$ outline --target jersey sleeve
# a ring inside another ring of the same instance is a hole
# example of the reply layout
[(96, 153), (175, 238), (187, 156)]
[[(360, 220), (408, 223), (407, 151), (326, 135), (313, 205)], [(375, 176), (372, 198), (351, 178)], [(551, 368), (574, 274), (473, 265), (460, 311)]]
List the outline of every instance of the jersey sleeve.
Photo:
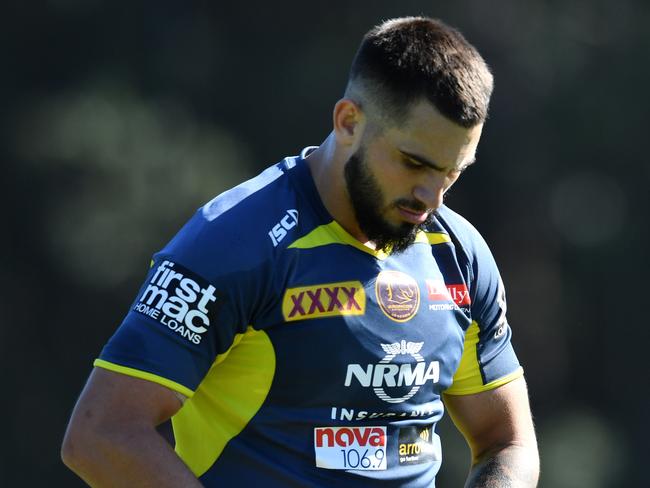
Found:
[(469, 281), (472, 322), (465, 335), (463, 354), (451, 386), (445, 393), (453, 395), (465, 395), (490, 390), (507, 383), (524, 374), (511, 344), (511, 331), (506, 316), (506, 302), (505, 289), (494, 259), (486, 243), (477, 231), (471, 227), (471, 243), (469, 257)]
[(190, 398), (219, 355), (225, 354), (255, 320), (255, 315), (265, 301), (269, 288), (262, 277), (269, 275), (261, 270), (265, 261), (258, 254), (252, 256), (241, 242), (240, 227), (227, 222), (207, 222), (198, 212), (162, 251), (155, 255), (143, 284), (121, 325), (108, 342), (95, 362), (96, 366), (161, 384)]

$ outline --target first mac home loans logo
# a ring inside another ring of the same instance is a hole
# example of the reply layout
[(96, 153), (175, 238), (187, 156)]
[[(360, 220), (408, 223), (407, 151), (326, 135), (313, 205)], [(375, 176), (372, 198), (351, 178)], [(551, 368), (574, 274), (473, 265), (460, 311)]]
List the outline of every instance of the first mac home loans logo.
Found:
[(134, 306), (134, 311), (150, 317), (195, 344), (200, 344), (202, 337), (210, 325), (210, 315), (215, 313), (217, 296), (215, 294), (216, 288), (205, 280), (189, 270), (169, 260), (164, 260), (157, 268), (146, 287)]

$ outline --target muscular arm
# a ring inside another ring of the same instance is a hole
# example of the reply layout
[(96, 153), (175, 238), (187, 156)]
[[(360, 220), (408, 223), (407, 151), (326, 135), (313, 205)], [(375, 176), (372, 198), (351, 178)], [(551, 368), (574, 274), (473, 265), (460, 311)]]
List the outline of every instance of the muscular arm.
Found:
[(65, 464), (92, 487), (201, 487), (200, 483), (165, 440), (156, 432), (156, 426), (168, 419), (181, 407), (180, 401), (171, 390), (151, 382), (96, 368), (92, 373), (74, 409), (62, 446), (62, 458)]
[(536, 439), (530, 411), (526, 386), (524, 379), (520, 378), (494, 390), (471, 395), (459, 396), (445, 395), (445, 403), (452, 419), (467, 441), (472, 451), (472, 466), (464, 488), (527, 488), (536, 486), (539, 474), (539, 460)]

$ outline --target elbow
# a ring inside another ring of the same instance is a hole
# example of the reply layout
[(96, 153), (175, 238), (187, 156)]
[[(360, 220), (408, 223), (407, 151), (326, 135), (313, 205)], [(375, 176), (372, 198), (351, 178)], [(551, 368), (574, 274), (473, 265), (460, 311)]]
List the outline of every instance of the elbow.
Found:
[(473, 466), (482, 469), (489, 471), (500, 472), (509, 479), (515, 480), (519, 483), (514, 486), (531, 487), (537, 486), (540, 472), (540, 463), (538, 449), (536, 443), (522, 442), (513, 442), (495, 448), (494, 450), (483, 452), (481, 456), (474, 458)]
[(61, 447), (60, 454), (62, 462), (70, 469), (75, 472), (79, 472), (84, 462), (83, 455), (84, 452), (88, 452), (89, 449), (83, 436), (79, 434), (80, 429), (71, 423), (66, 432)]
[(74, 446), (72, 442), (66, 436), (61, 447), (60, 454), (61, 460), (68, 468), (72, 469), (75, 463), (75, 459)]
[(106, 452), (106, 444), (109, 440), (106, 435), (102, 435), (97, 425), (87, 422), (83, 422), (73, 416), (64, 435), (60, 451), (61, 460), (67, 467), (78, 475), (84, 478), (83, 474), (93, 471), (95, 466), (101, 459)]

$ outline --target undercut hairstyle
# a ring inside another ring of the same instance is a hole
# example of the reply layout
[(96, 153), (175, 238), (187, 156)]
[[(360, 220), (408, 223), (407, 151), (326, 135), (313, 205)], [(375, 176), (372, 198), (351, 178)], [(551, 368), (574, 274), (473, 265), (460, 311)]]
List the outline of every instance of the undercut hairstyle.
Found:
[(424, 17), (406, 17), (386, 21), (370, 30), (364, 37), (351, 66), (346, 96), (356, 94), (368, 99), (359, 102), (369, 102), (377, 107), (381, 115), (395, 122), (403, 122), (412, 104), (422, 99), (428, 100), (447, 118), (464, 127), (469, 128), (485, 121), (493, 86), (493, 77), (483, 58), (461, 33), (438, 20)]

